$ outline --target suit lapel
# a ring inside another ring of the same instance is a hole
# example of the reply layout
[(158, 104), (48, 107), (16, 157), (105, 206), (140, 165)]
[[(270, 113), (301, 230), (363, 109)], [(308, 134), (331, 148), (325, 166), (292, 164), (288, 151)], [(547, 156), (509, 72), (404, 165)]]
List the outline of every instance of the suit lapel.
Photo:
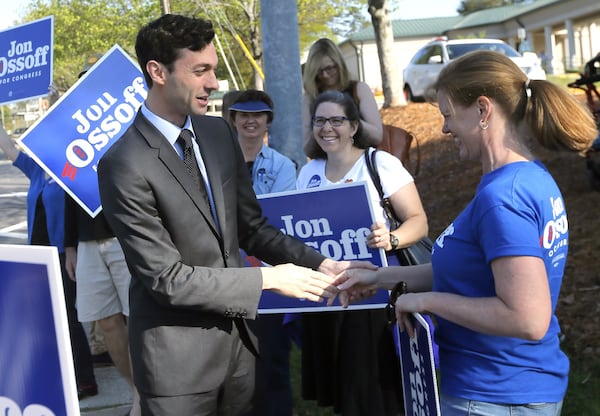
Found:
[(145, 139), (150, 147), (157, 149), (157, 157), (159, 160), (176, 179), (197, 207), (216, 235), (219, 235), (210, 207), (206, 203), (201, 191), (195, 183), (187, 171), (182, 161), (177, 153), (160, 131), (153, 126), (140, 111), (135, 120), (135, 125), (138, 130)]

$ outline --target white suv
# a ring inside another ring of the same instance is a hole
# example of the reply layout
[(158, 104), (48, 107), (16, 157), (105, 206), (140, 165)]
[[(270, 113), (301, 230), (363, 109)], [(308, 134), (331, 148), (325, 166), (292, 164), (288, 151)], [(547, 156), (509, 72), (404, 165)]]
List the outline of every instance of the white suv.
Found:
[(449, 40), (441, 38), (430, 42), (419, 50), (413, 57), (404, 71), (404, 91), (407, 101), (413, 101), (423, 98), (436, 80), (443, 67), (452, 60), (468, 52), (479, 50), (489, 50), (499, 52), (511, 58), (527, 75), (531, 79), (546, 79), (546, 74), (541, 65), (539, 58), (533, 53), (528, 52), (522, 55), (513, 48), (501, 40), (493, 39), (463, 39)]

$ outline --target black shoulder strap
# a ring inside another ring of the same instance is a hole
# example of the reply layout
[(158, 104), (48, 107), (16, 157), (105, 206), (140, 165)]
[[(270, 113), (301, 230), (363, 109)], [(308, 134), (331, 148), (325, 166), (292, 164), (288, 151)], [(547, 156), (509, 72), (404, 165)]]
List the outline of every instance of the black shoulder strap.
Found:
[(358, 109), (360, 110), (360, 98), (358, 95), (357, 87), (358, 85), (358, 81), (353, 81), (352, 84), (352, 96)]
[(374, 185), (377, 190), (381, 200), (383, 200), (384, 196), (382, 187), (380, 177), (378, 173), (375, 155), (376, 155), (377, 149), (375, 149), (369, 154), (369, 149), (367, 149), (364, 154), (366, 164), (372, 181)]

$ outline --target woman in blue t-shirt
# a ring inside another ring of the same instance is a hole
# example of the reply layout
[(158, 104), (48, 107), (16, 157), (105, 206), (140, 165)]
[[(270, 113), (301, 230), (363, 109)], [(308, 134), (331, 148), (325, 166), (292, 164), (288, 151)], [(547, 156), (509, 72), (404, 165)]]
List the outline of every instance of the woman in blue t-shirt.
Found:
[(18, 149), (15, 141), (9, 137), (4, 128), (0, 125), (0, 147), (6, 157), (20, 170), (26, 175), (30, 182), (27, 194), (27, 217), (28, 243), (33, 245), (56, 246), (59, 254), (66, 309), (79, 399), (99, 394), (94, 372), (91, 353), (86, 333), (81, 323), (77, 319), (77, 313), (75, 301), (76, 289), (76, 283), (68, 278), (65, 267), (64, 232), (65, 193), (58, 183), (52, 178), (28, 155)]
[(444, 416), (463, 415), (559, 415), (568, 382), (569, 363), (559, 344), (559, 326), (555, 312), (566, 263), (568, 244), (568, 223), (562, 195), (551, 175), (532, 154), (534, 143), (548, 149), (582, 152), (588, 149), (597, 133), (591, 114), (565, 90), (545, 80), (531, 80), (508, 58), (498, 53), (481, 51), (468, 54), (450, 63), (441, 73), (435, 85), (440, 112), (444, 118), (443, 131), (459, 143), (461, 159), (481, 161), (483, 176), (473, 199), (436, 240), (431, 264), (410, 267), (381, 269), (370, 273), (353, 270), (346, 273), (340, 289), (352, 288), (357, 297), (363, 288), (373, 286), (391, 288), (399, 281), (406, 282), (410, 293), (399, 296), (395, 308), (400, 328), (413, 334), (408, 315), (413, 312), (431, 312), (437, 317), (436, 340), (439, 346), (441, 381), (441, 412)]

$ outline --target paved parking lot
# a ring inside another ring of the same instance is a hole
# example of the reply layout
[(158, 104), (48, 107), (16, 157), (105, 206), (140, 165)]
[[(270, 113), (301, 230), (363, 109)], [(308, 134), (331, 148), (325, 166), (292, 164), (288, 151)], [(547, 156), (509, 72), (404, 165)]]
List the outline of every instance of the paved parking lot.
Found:
[(27, 244), (26, 211), (26, 195), (29, 184), (29, 181), (17, 168), (13, 167), (11, 162), (5, 158), (4, 154), (0, 150), (0, 244)]

